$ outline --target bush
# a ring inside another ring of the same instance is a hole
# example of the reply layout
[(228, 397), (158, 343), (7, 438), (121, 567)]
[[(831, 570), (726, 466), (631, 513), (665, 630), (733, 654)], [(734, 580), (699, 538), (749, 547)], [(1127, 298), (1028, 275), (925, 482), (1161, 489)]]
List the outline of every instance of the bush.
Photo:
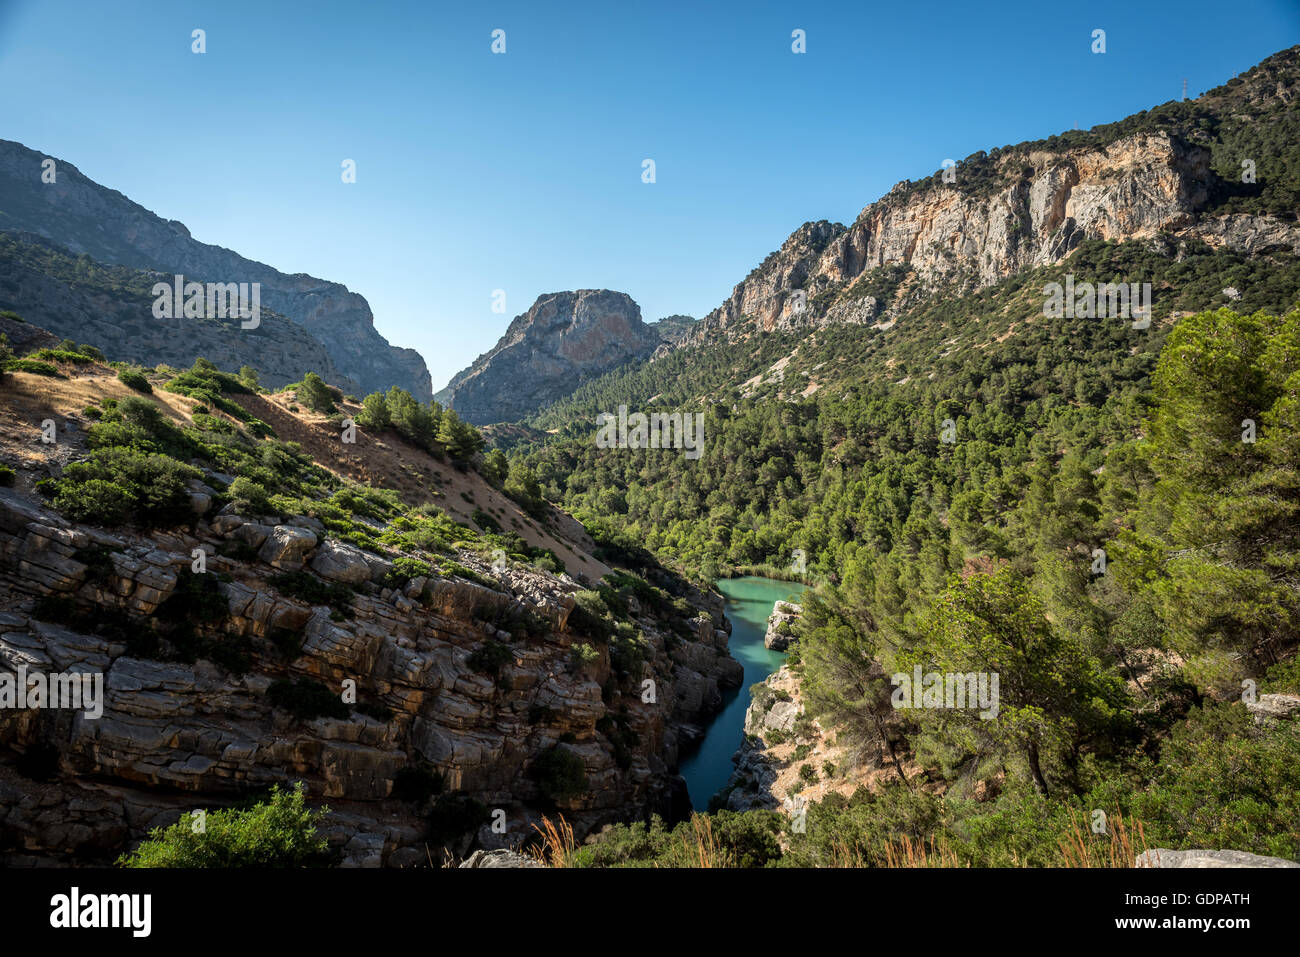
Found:
[(240, 476), (235, 479), (229, 487), (228, 491), (235, 508), (242, 513), (259, 515), (269, 513), (271, 509), (270, 494), (264, 486), (246, 477)]
[(56, 485), (54, 505), (74, 520), (116, 525), (131, 518), (142, 526), (159, 527), (174, 525), (193, 518), (187, 483), (201, 474), (198, 470), (168, 456), (132, 448), (98, 448), (88, 460), (68, 465)]
[(468, 659), (469, 667), (478, 672), (488, 674), (495, 678), (499, 676), (501, 669), (513, 660), (513, 654), (508, 646), (494, 640), (487, 640), (472, 652)]
[(148, 839), (133, 852), (119, 859), (118, 865), (130, 868), (170, 868), (303, 867), (323, 863), (327, 852), (327, 842), (316, 835), (316, 828), (329, 809), (311, 811), (305, 805), (302, 783), (298, 783), (291, 793), (273, 786), (268, 801), (258, 803), (248, 810), (215, 810), (207, 814), (203, 830), (197, 833), (190, 815), (186, 814), (170, 828), (153, 828)]
[(350, 709), (339, 696), (317, 681), (306, 679), (287, 680), (280, 679), (272, 683), (268, 691), (268, 698), (272, 706), (290, 712), (297, 720), (308, 721), (322, 716), (346, 720), (350, 715)]
[(119, 371), (117, 377), (121, 381), (130, 388), (138, 392), (149, 394), (153, 392), (152, 386), (144, 374), (140, 371), (123, 369)]
[(290, 387), (300, 401), (313, 411), (321, 413), (331, 413), (336, 411), (333, 391), (315, 372), (307, 372), (301, 382), (297, 383)]
[(126, 521), (136, 505), (136, 498), (129, 489), (117, 483), (101, 479), (88, 479), (80, 482), (60, 483), (54, 499), (54, 506), (74, 521), (108, 525), (118, 525)]
[(313, 605), (327, 605), (344, 617), (351, 617), (353, 613), (351, 605), (354, 592), (345, 585), (326, 582), (304, 571), (295, 571), (274, 576), (269, 579), (270, 584), (284, 593)]
[(63, 377), (56, 367), (48, 363), (30, 359), (9, 359), (5, 366), (7, 371), (16, 371), (52, 377)]
[(566, 748), (557, 745), (539, 755), (533, 762), (530, 773), (537, 782), (544, 796), (553, 801), (559, 801), (580, 795), (587, 789), (588, 784), (583, 763), (580, 757)]
[(11, 487), (15, 484), (16, 473), (12, 468), (6, 465), (0, 465), (0, 486)]

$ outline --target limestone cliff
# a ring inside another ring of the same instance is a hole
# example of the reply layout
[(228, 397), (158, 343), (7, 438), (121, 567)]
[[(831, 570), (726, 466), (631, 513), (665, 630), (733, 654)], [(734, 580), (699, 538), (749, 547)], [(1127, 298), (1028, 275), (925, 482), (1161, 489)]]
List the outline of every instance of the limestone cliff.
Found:
[[(850, 227), (823, 221), (803, 225), (733, 290), (732, 295), (698, 324), (693, 341), (836, 324), (887, 324), (912, 303), (933, 295), (966, 293), (1030, 268), (1062, 261), (1085, 239), (1142, 240), (1165, 234), (1254, 253), (1283, 249), (1300, 253), (1300, 230), (1289, 192), (1278, 192), (1289, 179), (1284, 156), (1263, 154), (1264, 147), (1241, 131), (1255, 124), (1296, 124), (1300, 98), (1300, 47), (1267, 59), (1245, 76), (1200, 98), (1094, 130), (982, 153), (926, 180), (900, 183), (880, 200), (865, 207)], [(1244, 158), (1252, 163), (1251, 183), (1241, 182)]]
[(570, 393), (586, 381), (634, 360), (648, 358), (662, 342), (658, 334), (642, 322), (639, 307), (628, 295), (607, 290), (580, 290), (541, 295), (527, 312), (515, 318), (495, 347), (453, 378), (437, 396), (470, 423), (481, 424), (519, 420)]

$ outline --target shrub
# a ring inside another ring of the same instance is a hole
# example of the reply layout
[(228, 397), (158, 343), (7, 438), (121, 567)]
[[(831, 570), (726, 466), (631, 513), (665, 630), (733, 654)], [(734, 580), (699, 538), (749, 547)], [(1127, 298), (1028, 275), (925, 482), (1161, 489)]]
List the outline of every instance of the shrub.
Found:
[(0, 486), (11, 487), (14, 485), (16, 474), (12, 468), (6, 465), (0, 465)]
[(60, 348), (56, 349), (43, 348), (31, 353), (29, 358), (53, 362), (61, 362), (81, 365), (88, 364), (94, 361), (91, 357), (77, 352), (74, 342), (71, 349)]
[(533, 762), (530, 773), (537, 782), (544, 796), (553, 801), (559, 801), (580, 795), (586, 790), (588, 785), (584, 766), (580, 757), (565, 747), (557, 745), (539, 755)]
[(269, 579), (270, 584), (284, 593), (313, 605), (327, 605), (344, 617), (351, 617), (353, 613), (351, 605), (354, 592), (344, 584), (328, 583), (304, 571), (293, 571), (274, 576)]
[(131, 517), (140, 525), (156, 527), (178, 524), (194, 517), (189, 502), (187, 482), (201, 474), (198, 470), (168, 456), (132, 448), (98, 448), (88, 460), (69, 464), (57, 482), (54, 505), (75, 520), (117, 525)]
[(264, 486), (244, 476), (239, 476), (231, 484), (228, 490), (232, 502), (237, 510), (246, 514), (267, 514), (271, 509), (270, 494)]
[(488, 513), (482, 509), (476, 508), (471, 515), (471, 520), (483, 531), (487, 533), (502, 534), (503, 531), (499, 523)]
[(16, 371), (52, 377), (63, 377), (56, 367), (48, 363), (26, 358), (22, 359), (11, 359), (7, 362), (5, 367), (7, 371)]
[(272, 706), (290, 712), (297, 720), (308, 721), (322, 716), (346, 720), (350, 715), (350, 709), (339, 696), (317, 681), (306, 679), (287, 680), (280, 679), (272, 683), (268, 691), (268, 698)]
[(54, 506), (74, 521), (116, 526), (126, 521), (136, 504), (136, 498), (129, 489), (117, 483), (101, 479), (89, 479), (79, 482), (60, 483), (54, 499)]
[(488, 674), (495, 678), (499, 676), (501, 669), (513, 660), (513, 654), (509, 647), (497, 641), (489, 639), (483, 643), (470, 654), (467, 662), (472, 669), (478, 672)]
[(389, 588), (402, 588), (414, 578), (427, 577), (431, 574), (431, 567), (425, 562), (405, 556), (399, 556), (393, 560), (393, 568), (384, 576), (383, 585)]
[(297, 383), (290, 387), (300, 401), (313, 411), (321, 413), (331, 413), (336, 411), (333, 392), (317, 373), (307, 372), (301, 382)]
[(372, 393), (363, 400), (363, 408), (356, 418), (357, 424), (378, 430), (382, 430), (390, 427), (392, 420), (383, 393)]
[(153, 390), (152, 386), (144, 374), (140, 371), (124, 369), (119, 371), (117, 377), (121, 381), (130, 388), (136, 391), (147, 394), (151, 394)]
[(245, 810), (215, 810), (206, 814), (205, 827), (197, 832), (188, 813), (170, 828), (153, 828), (148, 839), (133, 852), (118, 859), (119, 866), (134, 868), (170, 867), (174, 868), (303, 867), (323, 863), (327, 852), (327, 842), (316, 835), (316, 828), (329, 808), (312, 811), (305, 806), (303, 788), (300, 782), (291, 792), (272, 787), (269, 799)]

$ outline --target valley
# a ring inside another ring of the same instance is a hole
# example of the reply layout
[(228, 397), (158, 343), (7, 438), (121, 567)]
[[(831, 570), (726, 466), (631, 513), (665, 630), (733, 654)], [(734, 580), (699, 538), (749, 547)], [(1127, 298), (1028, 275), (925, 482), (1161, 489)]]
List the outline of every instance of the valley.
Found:
[(436, 391), (424, 358), (379, 334), (368, 300), (339, 283), (279, 270), (193, 236), (56, 158), (57, 179), (39, 179), (45, 154), (8, 140), (0, 151), (0, 673), (100, 677), (102, 710), (0, 702), (0, 861), (9, 867), (644, 868), (1129, 868), (1182, 860), (1300, 862), (1300, 122), (1300, 47), (1290, 47), (1204, 93), (1103, 124), (977, 153), (919, 180), (899, 182), (846, 223), (806, 221), (698, 320), (677, 312), (647, 323), (631, 294), (599, 287), (539, 292), (492, 345)]

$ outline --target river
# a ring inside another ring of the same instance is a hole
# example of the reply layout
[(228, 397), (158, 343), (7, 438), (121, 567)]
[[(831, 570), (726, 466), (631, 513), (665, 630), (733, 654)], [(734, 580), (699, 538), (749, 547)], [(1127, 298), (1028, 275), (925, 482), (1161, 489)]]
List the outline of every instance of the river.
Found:
[(742, 742), (745, 715), (751, 699), (749, 688), (780, 668), (785, 654), (766, 649), (763, 644), (767, 621), (776, 600), (797, 600), (806, 587), (802, 584), (759, 577), (743, 577), (718, 580), (717, 587), (726, 599), (726, 612), (733, 624), (729, 645), (732, 656), (744, 666), (744, 679), (740, 688), (724, 692), (723, 708), (705, 728), (705, 733), (697, 749), (680, 761), (680, 772), (685, 780), (693, 807), (698, 811), (706, 811), (710, 797), (725, 786), (733, 769), (731, 758)]

